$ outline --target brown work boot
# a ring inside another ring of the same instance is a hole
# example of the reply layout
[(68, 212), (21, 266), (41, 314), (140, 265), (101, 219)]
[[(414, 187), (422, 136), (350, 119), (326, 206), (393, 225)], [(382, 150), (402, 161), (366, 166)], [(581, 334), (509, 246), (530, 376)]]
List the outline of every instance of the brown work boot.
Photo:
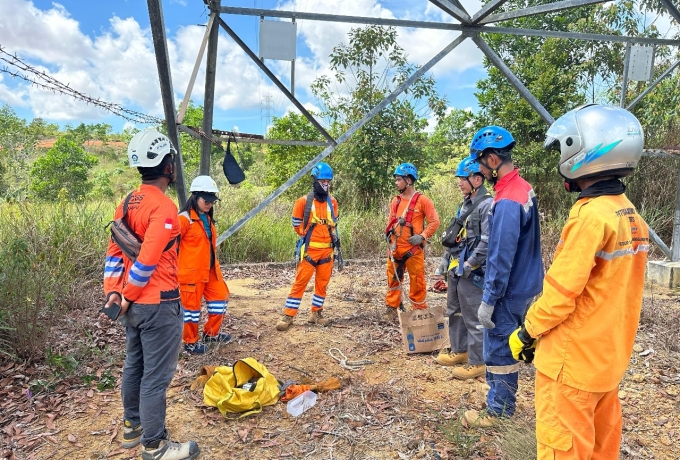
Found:
[(309, 323), (313, 323), (324, 327), (329, 325), (330, 321), (329, 319), (323, 317), (322, 311), (321, 310), (317, 311), (312, 311), (307, 321)]
[(484, 376), (487, 367), (483, 364), (477, 365), (467, 364), (463, 366), (458, 366), (453, 369), (452, 372), (453, 377), (461, 380), (474, 379), (474, 378)]
[(398, 318), (397, 308), (386, 306), (385, 312), (382, 316), (382, 320), (386, 322), (392, 322)]
[(498, 417), (493, 416), (489, 415), (486, 411), (479, 412), (475, 410), (467, 410), (464, 414), (464, 418), (470, 428), (489, 428), (495, 426), (499, 421)]
[(286, 331), (292, 324), (294, 320), (294, 317), (287, 315), (284, 314), (277, 324), (275, 328), (279, 331)]
[(468, 359), (468, 352), (456, 353), (445, 349), (440, 351), (438, 355), (435, 359), (436, 362), (444, 366), (454, 366), (460, 364), (467, 363)]

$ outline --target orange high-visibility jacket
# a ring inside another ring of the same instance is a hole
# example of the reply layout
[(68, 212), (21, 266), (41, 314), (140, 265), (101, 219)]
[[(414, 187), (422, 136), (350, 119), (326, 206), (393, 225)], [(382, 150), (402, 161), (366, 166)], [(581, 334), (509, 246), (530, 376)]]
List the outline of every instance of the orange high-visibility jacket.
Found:
[(217, 252), (216, 245), (217, 233), (214, 224), (210, 221), (211, 235), (211, 241), (209, 241), (203, 224), (196, 210), (190, 209), (179, 214), (179, 219), (181, 226), (181, 230), (178, 277), (181, 284), (194, 284), (200, 282), (208, 282), (210, 270), (211, 245), (215, 254), (215, 260), (213, 270), (218, 279), (222, 279), (219, 263), (217, 259)]
[(646, 262), (649, 248), (648, 227), (626, 196), (622, 194), (579, 199), (572, 208), (556, 251), (553, 262), (544, 279), (542, 296), (529, 308), (525, 323), (527, 330), (532, 337), (541, 336), (538, 342), (534, 362), (537, 370), (556, 381), (560, 373), (564, 384), (589, 392), (607, 392), (617, 387), (629, 362), (640, 316)]
[[(439, 217), (431, 200), (426, 196), (421, 194), (416, 203), (411, 222), (413, 234), (409, 228), (396, 224), (394, 228), (395, 235), (398, 235), (396, 242), (396, 249), (393, 254), (398, 257), (404, 254), (414, 246), (407, 241), (413, 235), (420, 234), (427, 239), (431, 238), (439, 227), (440, 223)], [(395, 218), (406, 217), (410, 200), (406, 199), (402, 199), (395, 214), (395, 205), (398, 197), (394, 197), (390, 203), (389, 209), (390, 211), (388, 222), (392, 222)], [(426, 219), (427, 225), (424, 224)]]
[[(313, 212), (310, 212), (309, 221), (307, 227), (303, 228), (304, 209), (307, 201), (307, 195), (305, 195), (295, 201), (292, 213), (292, 224), (297, 234), (301, 236), (305, 236), (307, 231), (311, 225), (313, 220)], [(310, 236), (310, 242), (321, 243), (328, 243), (330, 249), (331, 238), (327, 225), (317, 223)], [(313, 199), (313, 210), (317, 218), (332, 224), (332, 217), (328, 212), (328, 205), (326, 201), (322, 202)], [(338, 204), (336, 199), (331, 196), (331, 201), (336, 219), (338, 218)]]
[[(126, 219), (130, 227), (143, 241), (139, 255), (134, 263), (124, 255), (118, 246), (110, 240), (107, 251), (104, 274), (104, 290), (107, 297), (111, 293), (121, 293), (127, 300), (140, 304), (157, 304), (163, 301), (172, 301), (180, 298), (177, 274), (177, 245), (175, 244), (166, 250), (168, 243), (179, 235), (180, 229), (176, 204), (156, 186), (143, 184), (134, 190), (129, 202)], [(123, 201), (116, 208), (114, 219), (123, 216)]]

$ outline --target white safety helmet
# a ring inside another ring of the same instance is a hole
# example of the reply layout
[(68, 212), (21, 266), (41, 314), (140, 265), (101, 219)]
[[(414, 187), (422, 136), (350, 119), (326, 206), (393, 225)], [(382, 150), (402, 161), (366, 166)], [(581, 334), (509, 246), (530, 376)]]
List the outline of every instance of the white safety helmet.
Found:
[(163, 159), (168, 154), (175, 154), (176, 150), (167, 136), (155, 130), (146, 130), (138, 133), (133, 137), (128, 146), (128, 158), (130, 167), (153, 167), (159, 165)]
[(216, 194), (220, 192), (217, 186), (215, 181), (209, 176), (205, 175), (200, 175), (195, 178), (192, 182), (190, 188), (190, 192), (204, 192)]
[(547, 131), (544, 148), (555, 148), (561, 152), (558, 168), (559, 172), (565, 179), (572, 181), (600, 176), (624, 177), (632, 173), (642, 155), (644, 140), (643, 130), (640, 123), (634, 115), (621, 107), (595, 104), (589, 104), (573, 109), (556, 120)]

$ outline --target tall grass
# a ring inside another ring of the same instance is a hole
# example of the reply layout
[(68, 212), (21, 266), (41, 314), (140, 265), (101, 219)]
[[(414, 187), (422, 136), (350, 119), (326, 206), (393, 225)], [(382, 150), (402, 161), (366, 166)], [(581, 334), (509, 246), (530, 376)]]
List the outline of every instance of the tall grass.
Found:
[(82, 306), (92, 295), (92, 280), (99, 278), (106, 241), (103, 217), (99, 207), (84, 207), (63, 203), (52, 206), (46, 206), (23, 203), (19, 204), (6, 204), (0, 207), (0, 327), (6, 327), (6, 341), (0, 343), (0, 349), (3, 353), (31, 359), (43, 356), (48, 329), (68, 310)]

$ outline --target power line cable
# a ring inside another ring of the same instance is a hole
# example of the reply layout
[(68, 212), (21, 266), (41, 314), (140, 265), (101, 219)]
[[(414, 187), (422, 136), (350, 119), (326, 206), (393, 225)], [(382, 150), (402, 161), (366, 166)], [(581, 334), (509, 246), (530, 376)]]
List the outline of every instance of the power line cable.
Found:
[(102, 100), (98, 98), (94, 98), (73, 88), (25, 62), (16, 55), (8, 53), (5, 49), (0, 46), (0, 60), (19, 70), (13, 70), (6, 66), (0, 68), (0, 72), (5, 73), (15, 78), (19, 78), (39, 88), (63, 95), (66, 95), (89, 104), (94, 105), (134, 123), (163, 125), (164, 121), (160, 118), (123, 107), (119, 104)]

